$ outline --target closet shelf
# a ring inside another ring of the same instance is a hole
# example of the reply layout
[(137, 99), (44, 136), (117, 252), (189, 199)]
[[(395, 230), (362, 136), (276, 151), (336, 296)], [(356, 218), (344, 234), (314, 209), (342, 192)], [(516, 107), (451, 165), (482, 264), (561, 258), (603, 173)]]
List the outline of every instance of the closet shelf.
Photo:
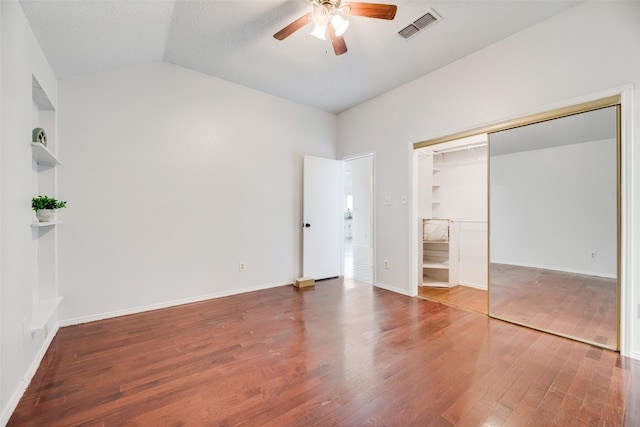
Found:
[(38, 164), (42, 165), (53, 166), (61, 165), (62, 164), (51, 151), (47, 149), (47, 147), (40, 143), (31, 142), (32, 152), (32, 158), (36, 160)]
[(436, 279), (435, 279), (425, 276), (423, 278), (423, 286), (442, 287), (450, 287), (449, 282)]
[(426, 261), (426, 259), (423, 263), (423, 268), (440, 269), (449, 269), (449, 267), (448, 263), (432, 261)]

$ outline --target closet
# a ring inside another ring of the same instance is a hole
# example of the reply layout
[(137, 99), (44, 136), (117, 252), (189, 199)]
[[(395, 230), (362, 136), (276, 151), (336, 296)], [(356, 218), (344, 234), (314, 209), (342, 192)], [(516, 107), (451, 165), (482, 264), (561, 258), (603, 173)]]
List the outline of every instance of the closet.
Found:
[(418, 153), (418, 183), (419, 235), (419, 257), (422, 275), (419, 284), (423, 287), (453, 288), (460, 285), (487, 290), (487, 158), (486, 135), (420, 149)]

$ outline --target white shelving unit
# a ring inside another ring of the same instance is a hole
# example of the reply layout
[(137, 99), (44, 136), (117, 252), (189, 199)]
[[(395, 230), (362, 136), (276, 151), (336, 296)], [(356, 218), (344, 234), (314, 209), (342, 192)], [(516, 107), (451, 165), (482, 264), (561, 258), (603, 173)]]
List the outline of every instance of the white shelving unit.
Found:
[(442, 195), (443, 173), (442, 165), (443, 161), (443, 154), (434, 154), (433, 156), (431, 184), (431, 218), (442, 218), (442, 210), (441, 201)]
[(451, 221), (445, 220), (449, 222), (447, 239), (442, 241), (424, 240), (424, 229), (425, 223), (430, 219), (423, 219), (421, 232), (422, 246), (422, 286), (445, 287), (454, 287), (457, 283), (457, 264), (454, 256), (455, 252), (453, 249), (454, 243), (451, 238)]
[[(58, 293), (58, 277), (57, 226), (63, 221), (39, 222), (33, 219), (31, 226), (33, 237), (33, 245), (34, 273), (32, 288), (32, 307), (30, 327), (33, 335), (36, 331), (44, 331), (45, 338), (49, 331), (48, 324), (56, 314), (62, 298)], [(47, 135), (47, 146), (37, 142), (30, 142), (32, 153), (32, 166), (33, 174), (32, 197), (38, 195), (47, 195), (55, 198), (57, 191), (57, 169), (62, 163), (55, 154), (57, 121), (55, 108), (34, 75), (32, 81), (33, 121), (32, 128), (43, 128)], [(32, 136), (26, 134), (24, 138)]]
[(449, 246), (449, 242), (437, 242), (423, 241), (423, 285), (427, 286), (450, 287), (449, 266), (449, 259), (450, 255)]

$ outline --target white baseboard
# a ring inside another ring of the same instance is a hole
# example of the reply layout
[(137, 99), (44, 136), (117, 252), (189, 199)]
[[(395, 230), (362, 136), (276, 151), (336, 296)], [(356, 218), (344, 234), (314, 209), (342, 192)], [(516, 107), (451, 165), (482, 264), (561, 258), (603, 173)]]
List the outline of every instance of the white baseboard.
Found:
[(463, 282), (459, 282), (459, 286), (460, 285), (477, 289), (486, 291), (488, 290), (487, 286), (485, 286), (473, 283)]
[(112, 318), (166, 308), (224, 297), (282, 286), (294, 284), (295, 280), (292, 281), (273, 283), (233, 290), (220, 292), (182, 299), (153, 304), (143, 306), (135, 307), (87, 316), (62, 320), (58, 323), (60, 327), (75, 325)]
[(378, 282), (377, 282), (373, 285), (376, 287), (387, 290), (392, 292), (401, 294), (407, 296), (411, 296), (410, 292), (406, 289), (404, 289), (398, 288), (394, 286), (388, 285)]
[(19, 402), (34, 376), (45, 354), (57, 333), (60, 325), (56, 323), (44, 341), (43, 344), (33, 360), (27, 371), (25, 372), (22, 380), (10, 398), (0, 417), (0, 426), (5, 426), (8, 422), (11, 416), (15, 410)]
[(637, 360), (640, 360), (640, 351), (633, 351), (632, 353), (631, 351), (630, 358)]

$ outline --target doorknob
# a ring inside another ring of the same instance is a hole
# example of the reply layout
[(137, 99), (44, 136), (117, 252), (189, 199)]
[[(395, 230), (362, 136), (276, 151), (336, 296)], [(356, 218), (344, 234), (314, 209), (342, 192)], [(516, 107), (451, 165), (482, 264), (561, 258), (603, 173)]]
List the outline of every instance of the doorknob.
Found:
[(303, 227), (308, 228), (311, 226), (309, 223), (305, 223), (303, 226)]

